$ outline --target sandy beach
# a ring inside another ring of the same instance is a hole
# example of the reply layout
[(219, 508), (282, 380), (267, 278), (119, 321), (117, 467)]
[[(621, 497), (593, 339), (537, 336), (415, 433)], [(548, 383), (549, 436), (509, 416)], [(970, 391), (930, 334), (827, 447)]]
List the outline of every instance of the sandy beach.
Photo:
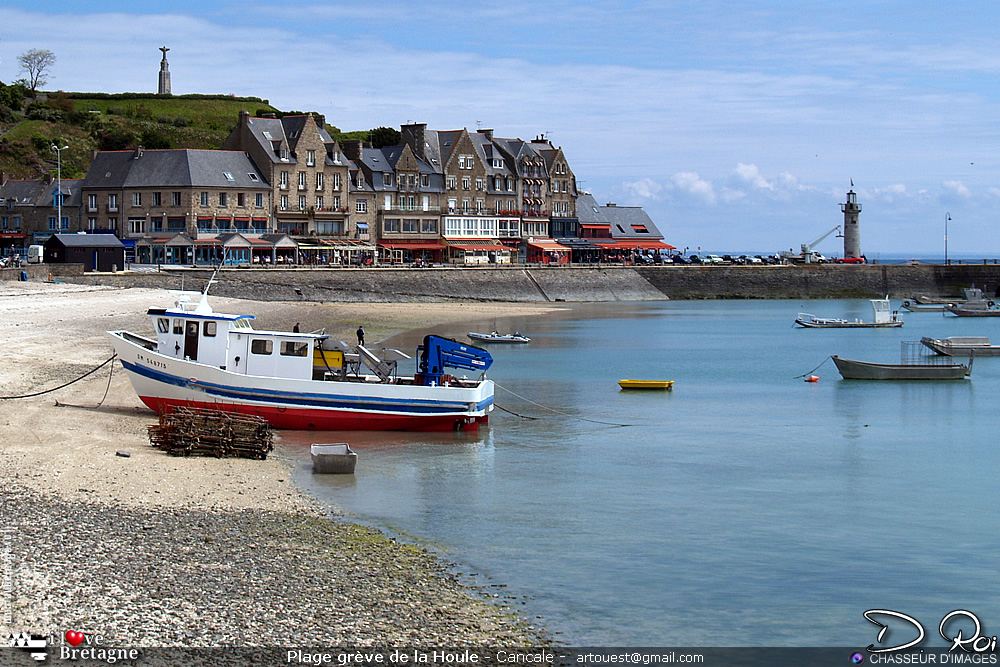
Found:
[[(71, 629), (103, 634), (108, 644), (122, 646), (532, 646), (545, 641), (545, 634), (478, 592), (461, 586), (438, 561), (421, 549), (386, 538), (376, 530), (340, 520), (292, 486), (289, 463), (277, 450), (267, 461), (171, 457), (149, 445), (146, 428), (157, 420), (139, 401), (122, 369), (109, 364), (81, 381), (54, 392), (30, 398), (0, 400), (0, 471), (5, 479), (2, 494), (4, 576), (12, 584), (0, 593), (0, 633), (25, 631), (55, 634)], [(146, 308), (172, 305), (165, 290), (112, 288), (46, 283), (4, 283), (0, 285), (0, 343), (4, 348), (0, 379), (3, 396), (18, 396), (48, 389), (78, 377), (110, 358), (113, 352), (105, 330), (116, 328), (150, 332)], [(404, 331), (438, 324), (547, 312), (544, 305), (489, 303), (407, 304), (343, 304), (251, 302), (219, 298), (212, 301), (217, 311), (255, 313), (258, 328), (289, 328), (298, 321), (303, 331), (322, 329), (346, 341), (363, 322), (370, 343)]]

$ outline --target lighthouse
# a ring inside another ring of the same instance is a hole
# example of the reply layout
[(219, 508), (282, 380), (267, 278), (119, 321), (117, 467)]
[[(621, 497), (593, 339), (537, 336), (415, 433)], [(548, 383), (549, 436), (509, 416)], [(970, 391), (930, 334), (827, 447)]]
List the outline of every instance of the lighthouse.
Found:
[(848, 191), (845, 203), (841, 204), (841, 208), (844, 215), (843, 236), (844, 234), (844, 258), (854, 258), (861, 257), (859, 222), (859, 215), (862, 207), (857, 203), (856, 194), (853, 190), (853, 180), (851, 183), (852, 189)]

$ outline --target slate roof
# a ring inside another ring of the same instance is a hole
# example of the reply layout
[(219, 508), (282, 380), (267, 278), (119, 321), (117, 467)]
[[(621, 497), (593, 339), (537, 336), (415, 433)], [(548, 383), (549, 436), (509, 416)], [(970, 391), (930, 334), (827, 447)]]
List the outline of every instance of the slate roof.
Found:
[(118, 238), (112, 234), (55, 234), (50, 238), (55, 238), (64, 246), (68, 248), (73, 247), (80, 248), (103, 247), (110, 247), (123, 248), (124, 246)]
[[(611, 205), (598, 207), (611, 223), (611, 234), (613, 239), (635, 239), (658, 240), (663, 238), (662, 234), (642, 207), (635, 207)], [(646, 232), (636, 231), (634, 227), (646, 228)], [(578, 201), (578, 213), (579, 211), (579, 199)]]
[[(82, 184), (83, 188), (119, 189), (155, 187), (166, 188), (173, 187), (184, 188), (197, 187), (253, 189), (270, 190), (264, 175), (259, 172), (244, 152), (233, 151), (180, 149), (176, 150), (107, 151), (97, 153)], [(227, 173), (232, 176), (232, 181), (227, 177)]]

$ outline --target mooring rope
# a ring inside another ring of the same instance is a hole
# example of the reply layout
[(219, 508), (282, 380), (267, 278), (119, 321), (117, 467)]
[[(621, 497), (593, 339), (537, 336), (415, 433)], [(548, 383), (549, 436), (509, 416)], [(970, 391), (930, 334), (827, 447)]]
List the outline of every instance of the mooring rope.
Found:
[[(53, 388), (28, 394), (13, 396), (0, 396), (0, 400), (10, 400), (34, 397), (53, 392), (66, 387), (87, 377), (114, 360), (118, 354), (115, 353), (108, 359), (96, 367), (80, 376), (61, 385)], [(109, 385), (110, 387), (110, 378)]]
[[(110, 390), (114, 371), (114, 363), (111, 364), (108, 380), (104, 394), (99, 402), (93, 406), (84, 406), (65, 403), (60, 403), (57, 399), (55, 402), (58, 407), (70, 407), (96, 409), (102, 406)], [(112, 360), (116, 357), (116, 352), (111, 358)]]
[(820, 364), (810, 371), (798, 376), (794, 376), (793, 380), (796, 379), (808, 376), (812, 374), (827, 362), (831, 357), (826, 357)]
[(544, 405), (531, 400), (512, 391), (500, 385), (494, 381), (494, 385), (518, 398), (538, 407), (569, 418), (605, 425), (620, 427), (633, 426), (633, 424), (608, 422), (604, 421), (591, 419), (570, 414)]

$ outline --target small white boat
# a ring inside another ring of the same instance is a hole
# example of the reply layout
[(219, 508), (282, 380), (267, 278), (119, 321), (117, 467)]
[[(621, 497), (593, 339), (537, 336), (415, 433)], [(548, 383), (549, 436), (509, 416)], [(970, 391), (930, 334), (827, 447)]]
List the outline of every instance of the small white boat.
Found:
[(357, 453), (346, 443), (331, 443), (327, 444), (311, 444), (311, 455), (314, 472), (322, 474), (352, 474), (355, 470), (357, 459)]
[(936, 339), (922, 336), (921, 341), (924, 345), (940, 355), (968, 357), (973, 354), (977, 357), (984, 356), (1000, 356), (1000, 345), (993, 345), (988, 337), (952, 337), (941, 339)]
[(898, 316), (898, 311), (891, 311), (889, 296), (883, 299), (875, 299), (871, 300), (874, 316), (874, 321), (864, 321), (857, 319), (851, 321), (839, 318), (822, 318), (806, 313), (799, 313), (795, 323), (803, 327), (810, 328), (884, 328), (901, 327), (903, 322)]
[(488, 334), (473, 332), (468, 332), (468, 337), (473, 340), (480, 342), (493, 343), (528, 343), (532, 339), (517, 332), (510, 334), (501, 334), (495, 330)]

